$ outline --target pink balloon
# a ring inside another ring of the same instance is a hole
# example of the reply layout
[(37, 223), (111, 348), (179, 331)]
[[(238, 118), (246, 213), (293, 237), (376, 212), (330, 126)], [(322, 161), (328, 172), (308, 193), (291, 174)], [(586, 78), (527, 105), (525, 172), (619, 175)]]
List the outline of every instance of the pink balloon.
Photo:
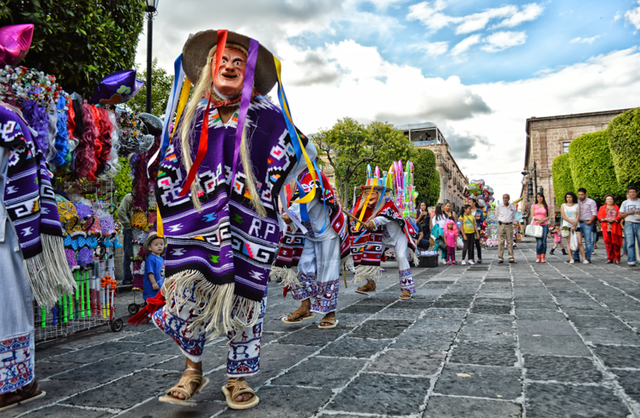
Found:
[(21, 62), (27, 54), (32, 41), (34, 25), (32, 24), (20, 24), (0, 28), (0, 61), (4, 64), (14, 66)]

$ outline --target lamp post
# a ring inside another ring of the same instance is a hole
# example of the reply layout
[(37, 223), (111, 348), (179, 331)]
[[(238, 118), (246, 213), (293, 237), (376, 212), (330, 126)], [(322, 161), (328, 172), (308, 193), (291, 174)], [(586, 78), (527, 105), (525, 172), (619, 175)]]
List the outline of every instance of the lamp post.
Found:
[(152, 23), (154, 15), (157, 13), (157, 8), (159, 0), (145, 0), (145, 11), (147, 14), (148, 27), (147, 34), (147, 63), (146, 86), (146, 112), (151, 113), (152, 106), (151, 101), (152, 103), (152, 34), (153, 25)]

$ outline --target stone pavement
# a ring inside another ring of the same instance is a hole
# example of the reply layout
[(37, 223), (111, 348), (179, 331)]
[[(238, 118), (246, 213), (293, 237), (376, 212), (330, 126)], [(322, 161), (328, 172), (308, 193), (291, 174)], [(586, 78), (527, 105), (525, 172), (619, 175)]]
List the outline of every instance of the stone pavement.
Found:
[(47, 397), (6, 412), (3, 417), (25, 416), (31, 418), (49, 416), (72, 417), (307, 417), (330, 418), (395, 416), (416, 417), (640, 417), (640, 269), (604, 264), (601, 248), (592, 265), (566, 264), (564, 256), (549, 256), (550, 264), (535, 264), (535, 244), (521, 244), (516, 252), (517, 265), (497, 264), (496, 250), (486, 250), (483, 265), (413, 269), (418, 292), (412, 301), (400, 301), (397, 270), (391, 262), (374, 295), (367, 297), (354, 293), (355, 285), (340, 289), (338, 328), (331, 330), (318, 330), (319, 317), (300, 326), (286, 326), (279, 318), (299, 306), (290, 297), (283, 299), (281, 285), (271, 285), (262, 350), (262, 371), (249, 381), (262, 401), (256, 408), (246, 411), (227, 411), (220, 388), (225, 382), (225, 341), (221, 338), (208, 344), (204, 357), (204, 369), (212, 384), (197, 397), (197, 407), (189, 408), (160, 403), (156, 398), (179, 380), (185, 363), (174, 344), (149, 325), (113, 333), (105, 329), (38, 346), (36, 374)]

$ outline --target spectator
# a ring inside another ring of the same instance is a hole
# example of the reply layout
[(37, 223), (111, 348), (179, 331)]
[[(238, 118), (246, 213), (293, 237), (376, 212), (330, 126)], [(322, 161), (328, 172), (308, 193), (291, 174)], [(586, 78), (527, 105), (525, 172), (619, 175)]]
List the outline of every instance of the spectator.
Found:
[[(471, 209), (471, 213), (475, 216), (476, 228), (479, 234), (482, 227), (483, 222), (485, 221), (485, 217), (482, 210), (477, 206), (477, 202), (475, 196), (470, 198), (472, 208)], [(482, 243), (479, 237), (475, 242), (476, 247), (478, 255), (477, 263), (480, 264), (482, 263)]]
[[(585, 256), (585, 251), (582, 242), (580, 230), (581, 226), (579, 221), (581, 208), (579, 204), (577, 204), (577, 198), (574, 192), (568, 192), (565, 196), (565, 202), (561, 207), (561, 214), (563, 219), (562, 230), (562, 234), (567, 240), (567, 246), (571, 252), (570, 239), (571, 241), (571, 232), (573, 232), (577, 235), (578, 249), (579, 253), (583, 255), (583, 264), (589, 264)], [(569, 263), (573, 264), (575, 262), (576, 258), (572, 250)], [(580, 262), (580, 258), (576, 259)]]
[(452, 210), (451, 203), (449, 202), (445, 202), (442, 206), (442, 213), (447, 216), (447, 218), (452, 220), (455, 222), (459, 221), (458, 220), (458, 215)]
[(462, 224), (462, 235), (464, 242), (461, 265), (465, 265), (465, 255), (467, 258), (468, 264), (473, 265), (475, 264), (474, 257), (474, 248), (476, 235), (479, 241), (479, 232), (477, 228), (475, 216), (471, 214), (472, 212), (471, 205), (466, 205), (462, 206), (463, 214), (461, 218)]
[(431, 217), (428, 211), (427, 207), (426, 202), (421, 202), (418, 210), (416, 216), (416, 222), (421, 230), (425, 239), (428, 241), (431, 234)]
[(531, 209), (533, 213), (533, 220), (532, 224), (541, 226), (543, 230), (543, 234), (540, 238), (536, 238), (536, 252), (537, 256), (536, 261), (538, 263), (546, 263), (547, 239), (549, 224), (549, 212), (547, 203), (543, 194), (541, 193), (536, 193), (536, 203), (531, 206)]
[(620, 219), (624, 219), (625, 223), (624, 231), (627, 255), (628, 255), (628, 264), (631, 268), (636, 266), (636, 244), (640, 244), (640, 199), (637, 198), (637, 190), (636, 186), (630, 186), (628, 189), (628, 199), (623, 202), (620, 208)]
[[(584, 248), (586, 261), (591, 264), (591, 256), (593, 252), (593, 248), (594, 238), (593, 234), (598, 211), (597, 205), (595, 201), (587, 196), (587, 192), (585, 188), (580, 188), (578, 191), (578, 201), (580, 208), (579, 220), (581, 233), (585, 241)], [(577, 249), (573, 254), (574, 259), (579, 259), (579, 254)]]
[(432, 221), (432, 234), (434, 235), (435, 243), (435, 250), (441, 252), (441, 258), (443, 265), (446, 261), (447, 253), (447, 246), (444, 235), (448, 218), (442, 211), (442, 204), (438, 203), (435, 209), (435, 212)]
[(503, 194), (503, 203), (496, 206), (496, 217), (498, 221), (498, 263), (503, 263), (504, 247), (506, 239), (508, 249), (509, 263), (516, 263), (513, 253), (513, 226), (515, 219), (515, 207), (509, 203), (510, 198), (509, 194)]
[(607, 254), (607, 264), (615, 263), (619, 264), (621, 256), (620, 255), (620, 249), (622, 242), (622, 229), (620, 225), (620, 208), (615, 203), (613, 195), (607, 195), (605, 198), (605, 204), (598, 210), (598, 218), (601, 223), (602, 232)]
[(128, 193), (123, 198), (118, 209), (118, 221), (122, 224), (123, 232), (123, 250), (124, 254), (123, 263), (123, 280), (122, 284), (124, 285), (133, 283), (133, 276), (131, 270), (131, 259), (133, 255), (133, 234), (131, 226), (131, 218), (133, 215), (132, 203), (133, 199), (133, 193)]
[(561, 239), (561, 230), (560, 225), (555, 225), (552, 227), (552, 231), (554, 239), (554, 247), (551, 249), (550, 254), (553, 255), (556, 248), (559, 246), (561, 247), (563, 255), (567, 255), (567, 253)]

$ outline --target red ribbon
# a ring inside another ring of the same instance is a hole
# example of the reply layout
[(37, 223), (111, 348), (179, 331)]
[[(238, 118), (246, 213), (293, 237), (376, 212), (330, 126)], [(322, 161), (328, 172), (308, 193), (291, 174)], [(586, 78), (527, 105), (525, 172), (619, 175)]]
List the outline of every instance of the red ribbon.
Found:
[(203, 119), (201, 132), (198, 150), (196, 158), (189, 172), (184, 186), (182, 190), (179, 194), (179, 197), (184, 197), (188, 193), (197, 173), (199, 167), (207, 154), (208, 146), (208, 136), (209, 130), (208, 128), (209, 114), (211, 102), (209, 100), (205, 111)]
[[(208, 147), (208, 123), (211, 100), (210, 97), (204, 114), (197, 156), (189, 172), (184, 186), (182, 190), (179, 194), (179, 197), (184, 197), (188, 193), (200, 166), (206, 155)], [(212, 83), (215, 84), (215, 77), (217, 76), (226, 45), (228, 30), (217, 30), (217, 42), (216, 59), (214, 71), (212, 74)]]

